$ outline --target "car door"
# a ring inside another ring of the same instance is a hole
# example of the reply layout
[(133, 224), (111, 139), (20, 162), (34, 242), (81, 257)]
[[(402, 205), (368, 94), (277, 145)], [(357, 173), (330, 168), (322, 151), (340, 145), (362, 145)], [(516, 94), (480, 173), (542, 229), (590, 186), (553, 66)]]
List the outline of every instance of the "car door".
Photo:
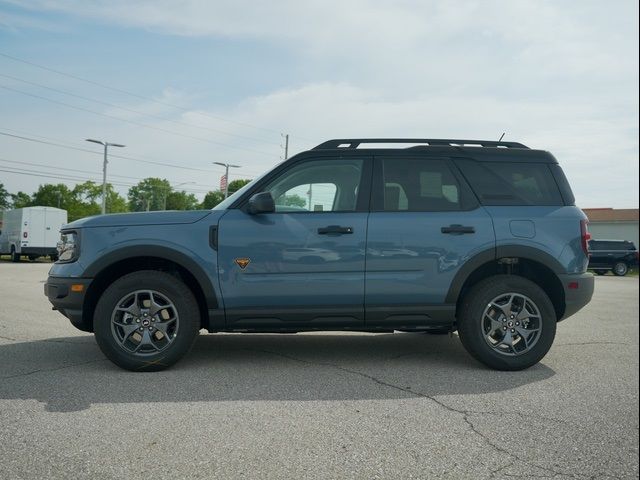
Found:
[(251, 214), (244, 208), (231, 209), (221, 218), (218, 228), (218, 254), (219, 274), (227, 325), (231, 329), (272, 329), (355, 328), (362, 327), (364, 322), (364, 274), (366, 227), (372, 167), (370, 157), (307, 157), (287, 165), (274, 176), (263, 181), (264, 185), (251, 193), (270, 191), (276, 204), (276, 212)]
[(373, 201), (368, 223), (368, 243), (366, 265), (365, 313), (367, 326), (412, 327), (449, 321), (456, 305), (446, 303), (446, 297), (455, 275), (469, 258), (482, 252), (490, 256), (494, 254), (495, 238), (491, 217), (477, 202), (470, 189), (449, 159), (410, 155), (376, 156), (372, 197)]

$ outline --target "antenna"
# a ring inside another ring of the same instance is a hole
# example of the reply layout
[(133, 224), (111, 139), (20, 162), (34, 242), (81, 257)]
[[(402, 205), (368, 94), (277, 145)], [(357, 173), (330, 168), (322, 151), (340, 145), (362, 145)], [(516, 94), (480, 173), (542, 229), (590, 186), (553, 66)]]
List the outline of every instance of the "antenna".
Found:
[(502, 141), (503, 137), (504, 137), (506, 132), (503, 132), (498, 141), (498, 142)]

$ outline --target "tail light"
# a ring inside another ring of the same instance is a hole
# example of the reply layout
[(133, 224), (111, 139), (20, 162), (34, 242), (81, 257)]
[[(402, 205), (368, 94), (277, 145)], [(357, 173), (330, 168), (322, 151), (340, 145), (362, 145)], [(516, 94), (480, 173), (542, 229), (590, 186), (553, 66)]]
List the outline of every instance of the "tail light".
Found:
[(591, 234), (588, 231), (588, 220), (580, 220), (581, 240), (581, 245), (584, 252), (586, 256), (589, 256), (589, 247), (588, 242), (591, 238)]

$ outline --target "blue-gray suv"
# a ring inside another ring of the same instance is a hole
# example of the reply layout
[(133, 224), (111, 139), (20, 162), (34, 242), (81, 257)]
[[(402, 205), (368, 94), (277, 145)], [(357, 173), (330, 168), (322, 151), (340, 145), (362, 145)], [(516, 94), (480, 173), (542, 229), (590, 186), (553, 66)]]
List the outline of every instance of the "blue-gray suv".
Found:
[(188, 352), (201, 328), (211, 332), (264, 332), (339, 331), (444, 333), (456, 331), (468, 353), (489, 367), (504, 370), (524, 369), (540, 361), (552, 346), (558, 322), (577, 312), (592, 299), (594, 278), (586, 271), (589, 259), (586, 215), (577, 207), (563, 171), (552, 154), (512, 142), (417, 139), (340, 139), (329, 141), (289, 159), (235, 193), (211, 211), (155, 212), (97, 216), (76, 221), (63, 227), (58, 260), (51, 269), (44, 291), (53, 305), (79, 329), (93, 333), (105, 356), (124, 369), (149, 371), (167, 368)]

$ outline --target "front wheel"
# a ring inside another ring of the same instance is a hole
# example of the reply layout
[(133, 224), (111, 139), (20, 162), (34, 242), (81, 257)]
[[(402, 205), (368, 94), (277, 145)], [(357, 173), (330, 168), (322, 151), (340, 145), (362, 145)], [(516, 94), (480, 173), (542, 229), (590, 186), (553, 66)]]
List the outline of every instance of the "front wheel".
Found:
[(624, 276), (628, 273), (629, 269), (628, 265), (624, 262), (618, 262), (614, 265), (613, 269), (613, 273), (617, 276)]
[(538, 285), (525, 278), (511, 275), (498, 275), (479, 282), (465, 295), (458, 313), (458, 332), (463, 345), (472, 356), (489, 367), (499, 370), (522, 370), (539, 362), (548, 352), (555, 337), (557, 320), (554, 308), (548, 296)]
[(162, 370), (174, 364), (187, 353), (192, 346), (200, 328), (199, 308), (192, 292), (182, 281), (167, 273), (156, 271), (139, 271), (121, 277), (108, 287), (98, 301), (94, 316), (94, 328), (96, 340), (103, 353), (115, 364), (125, 369), (135, 371), (155, 371)]
[(14, 246), (12, 246), (11, 251), (11, 258), (12, 262), (20, 262), (21, 258), (21, 255), (17, 252), (16, 251)]

